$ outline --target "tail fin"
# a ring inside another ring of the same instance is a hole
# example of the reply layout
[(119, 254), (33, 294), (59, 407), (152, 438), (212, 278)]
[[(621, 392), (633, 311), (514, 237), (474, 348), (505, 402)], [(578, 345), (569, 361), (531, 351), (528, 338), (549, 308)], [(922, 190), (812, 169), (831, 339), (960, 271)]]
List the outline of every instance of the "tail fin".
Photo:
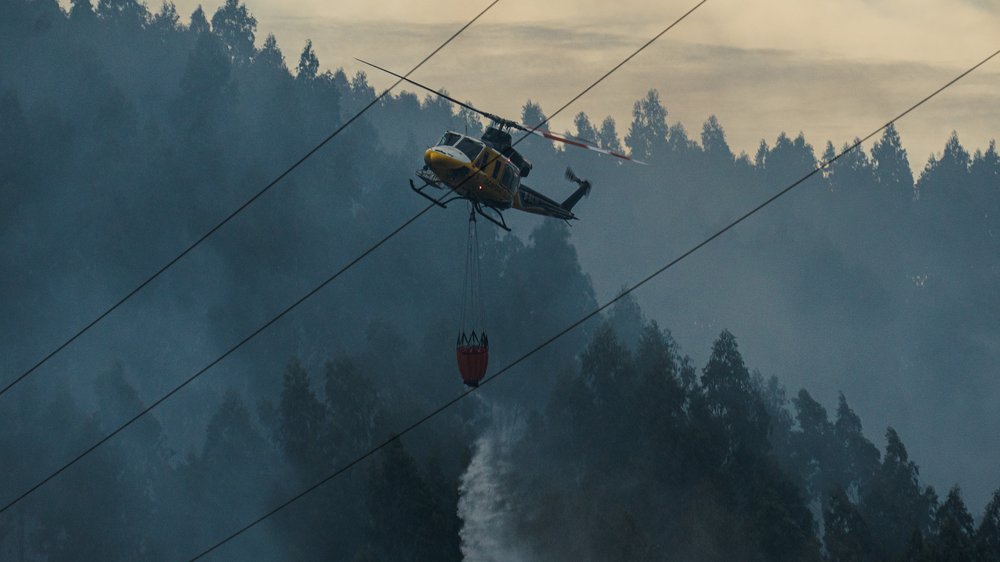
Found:
[(565, 173), (565, 178), (576, 183), (581, 186), (563, 202), (561, 203), (561, 207), (567, 211), (571, 211), (577, 202), (582, 198), (589, 195), (591, 188), (591, 183), (587, 180), (577, 177), (568, 166)]

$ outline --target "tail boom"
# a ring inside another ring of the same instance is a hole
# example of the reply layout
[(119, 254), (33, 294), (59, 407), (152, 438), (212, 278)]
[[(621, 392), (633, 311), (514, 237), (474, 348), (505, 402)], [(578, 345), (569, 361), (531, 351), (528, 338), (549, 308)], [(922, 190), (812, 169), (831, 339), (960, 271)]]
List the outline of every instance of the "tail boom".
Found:
[(569, 209), (548, 197), (522, 184), (521, 184), (514, 199), (514, 203), (513, 207), (519, 210), (535, 214), (543, 215), (565, 220), (569, 220), (578, 218)]

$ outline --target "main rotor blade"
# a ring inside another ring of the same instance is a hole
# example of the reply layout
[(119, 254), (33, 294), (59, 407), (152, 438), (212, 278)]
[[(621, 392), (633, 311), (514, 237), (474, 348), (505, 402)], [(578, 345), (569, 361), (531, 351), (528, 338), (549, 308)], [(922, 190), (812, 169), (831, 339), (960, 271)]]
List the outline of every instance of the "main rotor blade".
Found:
[(571, 138), (556, 134), (544, 129), (524, 129), (531, 133), (553, 141), (560, 142), (572, 146), (578, 147), (597, 152), (635, 163), (645, 165), (646, 162), (634, 159), (626, 155), (604, 149), (589, 141)]
[(419, 83), (409, 78), (377, 65), (361, 59), (354, 58), (359, 62), (386, 73), (427, 91), (462, 107), (479, 114), (493, 121), (519, 129), (528, 130), (519, 124), (490, 113), (478, 109), (467, 103), (462, 102), (443, 93), (435, 90), (425, 85)]
[(445, 99), (455, 104), (479, 114), (499, 124), (533, 134), (547, 139), (551, 141), (560, 142), (568, 145), (582, 148), (640, 164), (647, 164), (626, 155), (601, 148), (592, 142), (581, 139), (573, 139), (553, 133), (546, 129), (521, 124), (478, 109), (467, 103), (458, 100), (404, 76), (382, 67), (361, 59), (354, 58), (359, 62), (386, 73)]

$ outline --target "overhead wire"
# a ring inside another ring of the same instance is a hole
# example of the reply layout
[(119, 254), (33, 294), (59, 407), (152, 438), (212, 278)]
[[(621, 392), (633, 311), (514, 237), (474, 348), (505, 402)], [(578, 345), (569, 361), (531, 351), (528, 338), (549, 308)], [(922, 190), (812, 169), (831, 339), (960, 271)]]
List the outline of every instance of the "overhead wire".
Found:
[[(435, 206), (448, 195), (447, 190), (437, 202), (429, 204), (376, 243), (314, 288), (298, 299), (201, 369), (94, 443), (57, 469), (6, 503), (0, 510), (2, 514), (39, 489), (123, 431), (243, 346), (339, 277), (406, 228)], [(637, 55), (685, 19), (709, 0), (701, 0), (667, 27), (634, 51), (625, 59), (588, 86), (582, 93), (578, 94), (533, 128), (532, 132), (543, 126)], [(511, 145), (515, 146), (532, 135), (529, 131)], [(461, 182), (458, 187), (471, 179), (471, 175)], [(494, 156), (487, 165), (499, 158)]]
[[(431, 203), (380, 240), (357, 257), (241, 340), (211, 362), (136, 414), (57, 469), (5, 504), (0, 510), (0, 515), (40, 488), (140, 419), (243, 346), (339, 277), (414, 222), (438, 203)], [(542, 127), (554, 117), (595, 87), (671, 29), (685, 19), (708, 0), (701, 0), (696, 5), (610, 70), (533, 128), (532, 132)], [(531, 135), (527, 133), (511, 145), (515, 146)], [(471, 176), (460, 182), (459, 187), (469, 180)], [(448, 195), (447, 191), (438, 201)], [(488, 162), (496, 161), (497, 156)]]
[[(348, 263), (317, 287), (287, 307), (281, 312), (182, 383), (149, 405), (127, 421), (81, 452), (71, 460), (0, 508), (0, 515), (41, 487), (154, 409), (184, 387), (210, 369), (276, 322), (286, 314), (358, 263), (433, 207), (432, 203), (405, 222), (385, 237)], [(400, 78), (367, 105), (353, 117), (339, 127), (318, 145), (240, 207), (156, 273), (45, 358), (0, 391), (0, 396), (101, 320), (193, 249), (277, 183), (363, 114), (405, 79)], [(420, 62), (410, 70), (409, 75), (419, 68), (497, 4), (501, 0), (494, 0)]]
[(506, 373), (519, 364), (635, 291), (794, 189), (850, 152), (856, 149), (892, 124), (901, 119), (1000, 54), (998, 50), (954, 78), (863, 138), (855, 141), (828, 160), (820, 162), (813, 170), (734, 220), (708, 237), (602, 305), (596, 308), (505, 366), (494, 374), (482, 380), (478, 386), (469, 388), (413, 422), (369, 450), (265, 513), (192, 558), (191, 562), (202, 558), (339, 476), (430, 420), (465, 398)]
[[(342, 124), (304, 155), (197, 239), (165, 264), (96, 317), (85, 325), (26, 370), (21, 373), (0, 389), (0, 398), (6, 393), (132, 298), (248, 207), (270, 190), (379, 102), (405, 79), (400, 78), (373, 99), (352, 117)], [(407, 77), (420, 68), (496, 5), (501, 0), (494, 0), (405, 74)]]

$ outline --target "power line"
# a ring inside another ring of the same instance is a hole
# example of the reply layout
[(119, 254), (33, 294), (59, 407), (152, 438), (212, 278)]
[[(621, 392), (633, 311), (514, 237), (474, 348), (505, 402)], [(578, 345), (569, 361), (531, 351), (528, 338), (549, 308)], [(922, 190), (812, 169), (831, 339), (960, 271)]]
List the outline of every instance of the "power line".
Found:
[(482, 381), (479, 386), (470, 388), (436, 408), (368, 451), (264, 514), (192, 558), (191, 562), (202, 558), (342, 474), (428, 421), (507, 372), (517, 365), (570, 332), (713, 241), (809, 179), (895, 122), (901, 119), (937, 95), (1000, 54), (998, 50), (959, 75), (860, 140), (856, 141), (829, 160), (820, 163), (815, 169), (744, 214), (676, 258), (672, 260), (617, 296), (571, 324)]
[[(294, 309), (335, 280), (418, 219), (438, 203), (431, 203), (324, 281), (287, 307), (211, 362), (106, 435), (34, 485), (0, 508), (0, 515), (84, 458), (88, 455), (164, 402), (264, 331)], [(587, 92), (594, 88), (627, 62), (644, 50), (668, 31), (685, 19), (708, 0), (701, 1), (653, 38), (641, 46), (622, 62), (603, 75), (585, 89), (583, 93), (577, 95), (532, 129), (536, 130), (544, 125)], [(511, 145), (515, 146), (531, 135), (527, 133)], [(462, 181), (459, 186), (470, 180), (472, 175)], [(438, 201), (448, 195), (447, 190)], [(499, 157), (495, 156), (491, 162)]]
[(214, 360), (177, 386), (150, 404), (127, 421), (81, 452), (71, 460), (19, 495), (0, 509), (0, 515), (35, 491), (81, 460), (85, 457), (157, 407), (206, 372), (275, 323), (299, 305), (351, 268), (436, 205), (432, 203), (398, 227), (392, 232), (328, 278), (322, 283), (279, 313)]
[[(0, 398), (19, 383), (133, 297), (244, 210), (276, 185), (380, 101), (392, 90), (405, 80), (399, 79), (372, 100), (356, 114), (340, 126), (293, 164), (200, 237), (120, 299), (29, 368), (0, 389)], [(501, 0), (493, 0), (489, 5), (453, 34), (409, 71), (404, 76), (408, 77), (449, 44)]]

